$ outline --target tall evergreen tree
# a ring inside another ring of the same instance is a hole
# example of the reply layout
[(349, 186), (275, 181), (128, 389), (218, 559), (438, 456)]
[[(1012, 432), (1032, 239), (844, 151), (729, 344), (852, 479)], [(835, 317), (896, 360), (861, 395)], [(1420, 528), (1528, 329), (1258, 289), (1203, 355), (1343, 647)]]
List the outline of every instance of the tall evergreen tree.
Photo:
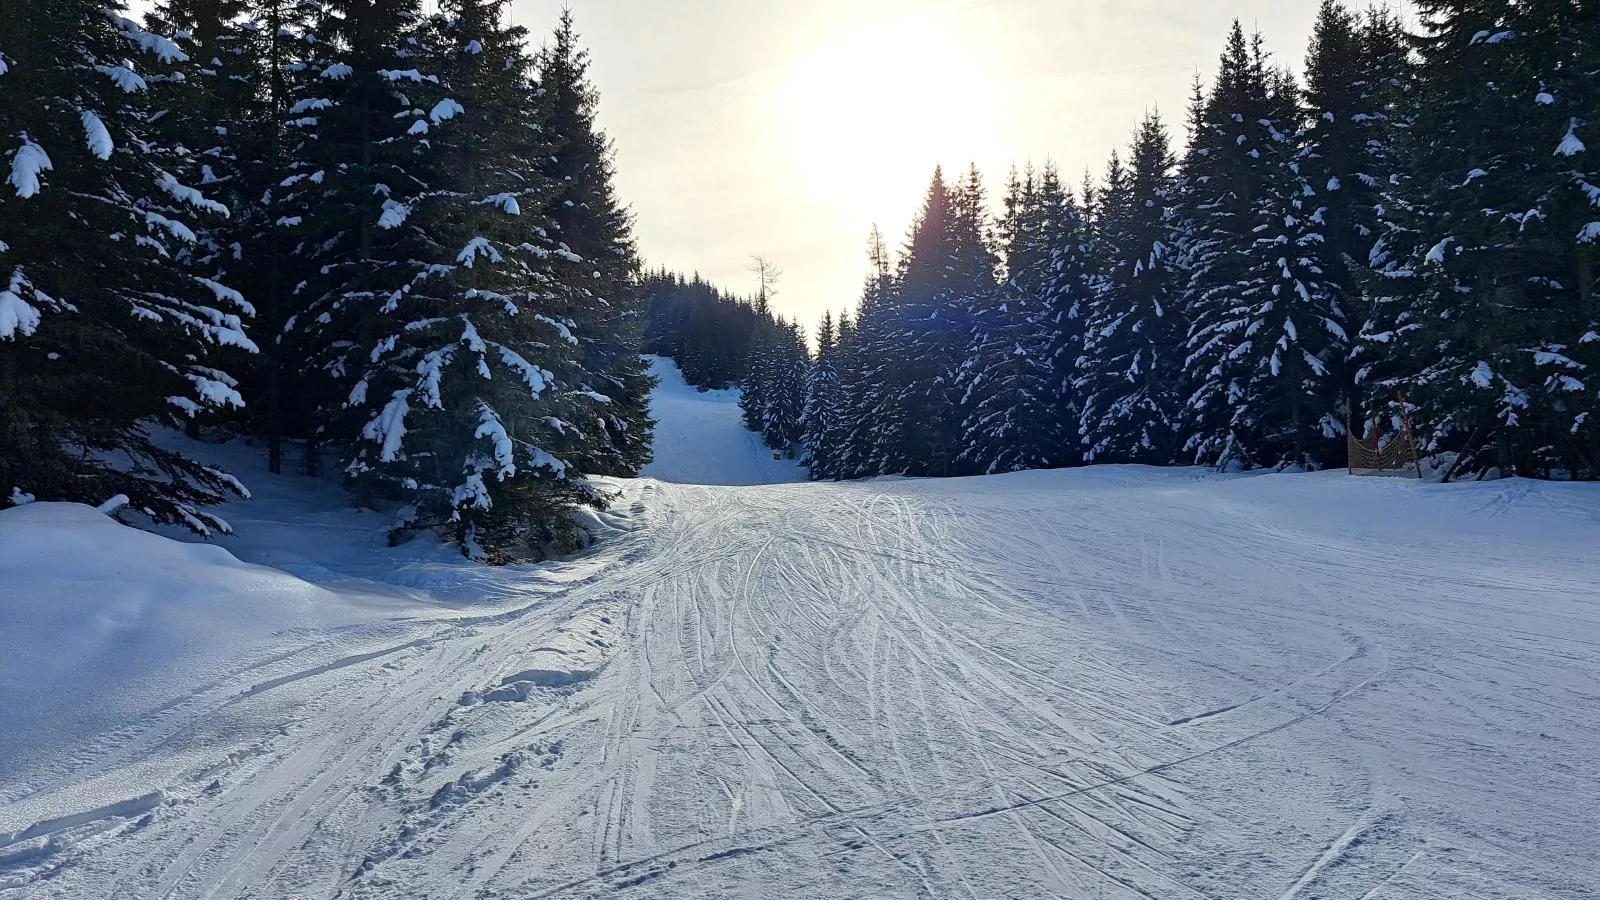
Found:
[(1291, 76), (1268, 68), (1259, 36), (1249, 43), (1236, 21), (1207, 110), (1204, 130), (1189, 164), (1188, 187), (1198, 193), (1186, 311), (1190, 321), (1187, 449), (1199, 463), (1255, 466), (1328, 465), (1342, 460), (1341, 384), (1335, 368), (1348, 354), (1344, 309), (1339, 305), (1339, 289), (1324, 265), (1323, 217), (1317, 194), (1298, 169), (1298, 96)]
[(891, 379), (896, 375), (895, 337), (900, 314), (896, 287), (883, 237), (874, 226), (868, 241), (869, 272), (865, 279), (853, 328), (846, 330), (841, 339), (839, 412), (836, 418), (835, 469), (823, 477), (858, 478), (890, 470), (886, 451), (893, 445), (885, 437), (897, 433), (901, 406), (893, 392)]
[[(1039, 277), (1041, 324), (1048, 342), (1048, 370), (1051, 381), (1052, 432), (1061, 442), (1057, 465), (1076, 465), (1084, 461), (1082, 442), (1075, 437), (1086, 399), (1081, 382), (1081, 367), (1094, 281), (1104, 264), (1089, 203), (1074, 198), (1061, 184), (1052, 168), (1046, 168), (1041, 185), (1041, 206), (1040, 247), (1048, 248), (1049, 260)], [(1099, 190), (1086, 185), (1084, 196), (1099, 196)]]
[(154, 422), (182, 422), (206, 410), (243, 404), (234, 379), (215, 365), (223, 349), (255, 350), (242, 325), (252, 308), (235, 290), (173, 260), (195, 251), (197, 219), (229, 212), (181, 177), (196, 170), (192, 155), (162, 139), (146, 76), (186, 59), (179, 47), (135, 24), (117, 7), (89, 0), (6, 0), (0, 4), (0, 138), (7, 177), (0, 190), (0, 481), (11, 496), (98, 503), (125, 494), (134, 510), (208, 534), (228, 526), (200, 508), (243, 490), (233, 478), (157, 445), (148, 430)]
[(307, 474), (319, 474), (321, 446), (331, 440), (344, 447), (361, 438), (368, 419), (349, 401), (369, 357), (377, 350), (378, 324), (403, 286), (426, 274), (430, 239), (421, 225), (408, 219), (419, 201), (432, 190), (436, 164), (428, 140), (428, 129), (454, 113), (417, 41), (419, 18), (417, 0), (334, 0), (321, 8), (313, 26), (315, 54), (306, 63), (288, 124), (294, 129), (293, 168), (280, 187), (287, 215), (277, 222), (295, 240), (292, 265), (300, 278), (292, 288), (293, 311), (286, 319), (280, 362), (301, 373), (294, 387), (307, 425)]
[(1450, 0), (1422, 0), (1421, 73), (1411, 160), (1416, 173), (1397, 193), (1389, 234), (1380, 255), (1386, 276), (1376, 323), (1364, 332), (1365, 342), (1412, 364), (1379, 387), (1408, 389), (1429, 449), (1458, 452), (1456, 472), (1482, 472), (1496, 467), (1506, 474), (1599, 477), (1595, 364), (1600, 364), (1596, 285), (1600, 170), (1593, 161), (1600, 138), (1593, 111), (1600, 100), (1593, 3), (1561, 0), (1508, 5)]
[(748, 366), (741, 383), (740, 405), (743, 422), (749, 431), (764, 432), (771, 407), (775, 401), (774, 394), (779, 372), (777, 357), (780, 347), (777, 325), (770, 303), (774, 275), (769, 263), (757, 257), (752, 269), (758, 276), (758, 291), (752, 302), (755, 324), (747, 350)]
[(161, 120), (166, 135), (194, 150), (198, 181), (233, 214), (206, 222), (195, 252), (180, 260), (195, 271), (214, 270), (216, 278), (235, 287), (258, 308), (256, 336), (262, 350), (242, 372), (241, 391), (252, 398), (246, 421), (267, 438), (269, 471), (281, 473), (285, 430), (304, 433), (303, 415), (291, 429), (283, 418), (286, 368), (280, 336), (289, 313), (285, 293), (299, 279), (288, 267), (289, 227), (297, 208), (285, 204), (285, 180), (292, 176), (288, 123), (310, 111), (291, 112), (291, 104), (305, 96), (301, 83), (316, 45), (309, 27), (319, 12), (311, 0), (165, 0), (149, 17), (149, 26), (169, 33), (190, 59), (158, 79), (162, 105), (169, 111)]
[(803, 423), (805, 411), (807, 374), (810, 364), (804, 336), (797, 323), (779, 320), (773, 332), (772, 355), (766, 392), (768, 400), (761, 429), (766, 444), (776, 450), (791, 454), (803, 438)]
[[(203, 186), (208, 196), (228, 207), (230, 216), (212, 216), (196, 224), (196, 240), (180, 250), (172, 262), (198, 276), (243, 288), (234, 248), (240, 245), (235, 236), (254, 198), (244, 194), (238, 139), (233, 127), (237, 108), (253, 103), (257, 83), (251, 65), (248, 21), (243, 0), (164, 0), (145, 18), (145, 29), (168, 37), (186, 57), (147, 74), (158, 138), (164, 145), (183, 149), (183, 158), (174, 174), (185, 182)], [(251, 359), (229, 359), (228, 368), (233, 371), (249, 370)], [(185, 423), (197, 438), (201, 420), (197, 415)]]
[(842, 479), (851, 475), (848, 465), (851, 451), (850, 443), (859, 406), (854, 394), (862, 386), (858, 373), (862, 360), (859, 350), (859, 327), (846, 311), (838, 316), (838, 329), (835, 341), (835, 365), (838, 371), (838, 382), (834, 389), (834, 402), (827, 412), (827, 420), (819, 438), (820, 453), (814, 453), (810, 468), (812, 479)]
[[(1379, 213), (1399, 167), (1398, 153), (1409, 83), (1403, 28), (1394, 13), (1373, 9), (1364, 19), (1334, 0), (1323, 0), (1307, 59), (1304, 97), (1308, 125), (1299, 159), (1300, 172), (1319, 195), (1325, 252), (1319, 255), (1328, 280), (1336, 287), (1338, 304), (1345, 312), (1353, 332), (1372, 317), (1361, 285), (1369, 279), (1370, 258), (1382, 228)], [(1357, 399), (1355, 377), (1360, 361), (1330, 360), (1344, 395)]]
[(429, 191), (413, 200), (405, 221), (422, 239), (427, 266), (394, 287), (367, 326), (375, 341), (348, 403), (367, 420), (346, 466), (360, 494), (403, 501), (400, 529), (429, 528), (453, 538), (467, 555), (495, 562), (534, 559), (575, 548), (580, 537), (567, 512), (575, 505), (598, 500), (566, 458), (583, 446), (594, 409), (580, 361), (579, 332), (556, 285), (561, 269), (579, 266), (550, 247), (551, 223), (538, 213), (556, 188), (539, 174), (549, 150), (541, 133), (541, 99), (529, 79), (533, 61), (523, 48), (525, 32), (504, 23), (506, 0), (446, 0), (419, 42), (446, 92), (421, 123), (437, 171)]
[(899, 278), (895, 339), (882, 349), (883, 358), (895, 360), (884, 395), (898, 408), (878, 421), (892, 424), (879, 438), (876, 469), (879, 474), (942, 475), (955, 473), (962, 448), (962, 410), (955, 380), (971, 339), (975, 309), (994, 301), (996, 262), (986, 240), (986, 215), (981, 181), (975, 167), (954, 191), (946, 185), (941, 171), (935, 171), (923, 209), (908, 240)]
[(1055, 220), (1066, 202), (1052, 169), (1037, 174), (1030, 169), (1022, 176), (1012, 173), (1001, 227), (1008, 280), (999, 290), (991, 292), (991, 302), (975, 305), (972, 320), (973, 339), (958, 379), (965, 416), (962, 454), (963, 470), (987, 474), (1057, 466), (1071, 458), (1075, 442), (1063, 426), (1051, 343), (1058, 326), (1047, 290), (1053, 283)]
[(800, 423), (805, 452), (802, 461), (815, 479), (832, 470), (836, 451), (833, 441), (840, 397), (838, 359), (841, 348), (841, 337), (830, 312), (825, 312), (817, 331), (817, 355), (807, 371), (805, 386), (805, 404)]
[(560, 188), (546, 207), (546, 214), (554, 223), (558, 253), (583, 263), (558, 276), (558, 287), (578, 324), (584, 365), (590, 375), (589, 396), (597, 402), (601, 440), (589, 442), (574, 461), (586, 472), (632, 477), (650, 460), (653, 424), (648, 415), (649, 394), (654, 385), (641, 356), (647, 310), (645, 298), (637, 288), (639, 264), (633, 238), (631, 216), (616, 197), (613, 146), (595, 122), (599, 97), (588, 76), (589, 54), (580, 48), (571, 11), (565, 10), (551, 42), (538, 55), (537, 72), (549, 113), (544, 129), (554, 146), (543, 173)]
[(1165, 128), (1157, 115), (1149, 115), (1136, 133), (1125, 182), (1117, 191), (1116, 210), (1101, 223), (1100, 247), (1104, 268), (1093, 281), (1077, 384), (1085, 399), (1079, 425), (1087, 459), (1094, 462), (1131, 462), (1160, 465), (1172, 463), (1178, 456), (1186, 330), (1181, 306), (1175, 296), (1179, 276), (1170, 239), (1174, 160)]

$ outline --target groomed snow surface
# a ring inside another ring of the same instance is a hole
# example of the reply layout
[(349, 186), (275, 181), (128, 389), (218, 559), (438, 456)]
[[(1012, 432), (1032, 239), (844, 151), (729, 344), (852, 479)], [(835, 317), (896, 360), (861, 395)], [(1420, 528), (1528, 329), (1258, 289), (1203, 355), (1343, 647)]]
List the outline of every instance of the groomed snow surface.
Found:
[(795, 460), (773, 459), (773, 451), (765, 447), (760, 436), (743, 428), (738, 390), (700, 391), (686, 384), (677, 366), (671, 360), (650, 356), (650, 373), (660, 381), (652, 397), (651, 412), (657, 423), (654, 439), (655, 461), (643, 470), (644, 477), (679, 484), (724, 485), (763, 485), (806, 480), (804, 471)]
[(1227, 478), (1194, 471), (1108, 467), (963, 480), (758, 484), (796, 478), (739, 431), (731, 394), (697, 394), (661, 364), (659, 459), (648, 478), (622, 483), (599, 549), (571, 563), (496, 571), (467, 566), (428, 542), (383, 550), (383, 518), (344, 508), (332, 486), (252, 470), (253, 450), (201, 448), (240, 471), (258, 498), (222, 510), (241, 534), (216, 550), (122, 529), (87, 508), (41, 505), (0, 512), (0, 898), (1001, 898), (1356, 900), (1595, 897), (1600, 886), (1600, 492), (1592, 486), (1512, 481), (1444, 487), (1331, 473)]

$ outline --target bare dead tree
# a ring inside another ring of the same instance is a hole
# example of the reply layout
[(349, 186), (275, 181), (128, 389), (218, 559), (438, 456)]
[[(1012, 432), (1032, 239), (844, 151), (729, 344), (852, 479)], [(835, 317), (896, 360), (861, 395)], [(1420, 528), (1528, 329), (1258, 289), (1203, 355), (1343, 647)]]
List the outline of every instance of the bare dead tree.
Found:
[(757, 255), (751, 257), (752, 262), (747, 271), (758, 276), (759, 286), (757, 297), (757, 309), (764, 314), (770, 310), (770, 300), (777, 295), (776, 283), (781, 279), (783, 272), (778, 266), (763, 256)]

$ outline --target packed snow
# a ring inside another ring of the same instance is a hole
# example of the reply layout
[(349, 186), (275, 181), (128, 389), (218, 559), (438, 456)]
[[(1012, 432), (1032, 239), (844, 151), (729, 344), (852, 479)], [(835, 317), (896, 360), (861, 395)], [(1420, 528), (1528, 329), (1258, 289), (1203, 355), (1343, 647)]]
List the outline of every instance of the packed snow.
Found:
[(686, 383), (680, 370), (670, 359), (649, 356), (650, 374), (659, 380), (659, 386), (652, 396), (651, 415), (657, 422), (655, 437), (655, 461), (643, 470), (644, 477), (682, 484), (726, 485), (766, 485), (805, 480), (805, 473), (796, 460), (774, 459), (772, 450), (764, 446), (759, 436), (743, 428), (737, 390), (700, 391)]
[(12, 729), (0, 739), (0, 898), (1070, 897), (1075, 898), (1574, 898), (1595, 896), (1600, 754), (1600, 489), (1516, 480), (1444, 486), (1332, 473), (1227, 477), (1197, 470), (1105, 467), (968, 479), (808, 484), (745, 437), (732, 393), (698, 393), (658, 359), (654, 412), (662, 431), (650, 477), (607, 484), (620, 501), (594, 524), (605, 536), (586, 557), (501, 571), (468, 565), (431, 540), (383, 549), (384, 517), (346, 507), (332, 484), (250, 470), (255, 451), (237, 446), (187, 448), (241, 473), (257, 498), (221, 510), (240, 533), (218, 549), (132, 531), (85, 507), (30, 505), (0, 514), (0, 712)]
[(325, 636), (355, 617), (338, 596), (277, 570), (242, 563), (220, 546), (184, 544), (121, 525), (97, 509), (73, 504), (35, 503), (0, 513), (0, 584), (7, 585), (7, 601), (0, 604), (0, 705), (6, 726), (0, 730), (0, 772), (19, 774), (86, 751), (111, 734), (150, 718), (203, 682), (232, 674), (264, 643), (279, 651), (272, 638), (282, 633)]

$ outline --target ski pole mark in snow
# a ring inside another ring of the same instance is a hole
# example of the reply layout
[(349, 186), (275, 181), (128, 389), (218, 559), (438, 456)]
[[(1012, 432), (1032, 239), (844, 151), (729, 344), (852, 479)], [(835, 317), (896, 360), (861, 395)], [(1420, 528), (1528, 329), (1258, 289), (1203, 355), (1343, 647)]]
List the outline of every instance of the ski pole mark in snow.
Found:
[(1294, 900), (1302, 890), (1313, 883), (1322, 871), (1341, 857), (1351, 845), (1360, 840), (1371, 824), (1365, 821), (1357, 821), (1327, 848), (1289, 889), (1279, 896), (1278, 900)]
[(433, 639), (424, 638), (396, 646), (343, 658), (335, 661), (254, 684), (242, 691), (241, 696), (247, 697), (257, 695), (304, 679), (311, 678), (338, 670), (427, 645)]
[(1420, 850), (1415, 853), (1399, 868), (1370, 890), (1362, 895), (1358, 900), (1375, 900), (1390, 884), (1398, 879), (1412, 865), (1422, 858), (1427, 850)]
[(1208, 720), (1232, 712), (1237, 709), (1260, 698), (1254, 699), (1237, 703), (1189, 716), (1179, 718), (1166, 723), (1172, 727), (1178, 727)]

